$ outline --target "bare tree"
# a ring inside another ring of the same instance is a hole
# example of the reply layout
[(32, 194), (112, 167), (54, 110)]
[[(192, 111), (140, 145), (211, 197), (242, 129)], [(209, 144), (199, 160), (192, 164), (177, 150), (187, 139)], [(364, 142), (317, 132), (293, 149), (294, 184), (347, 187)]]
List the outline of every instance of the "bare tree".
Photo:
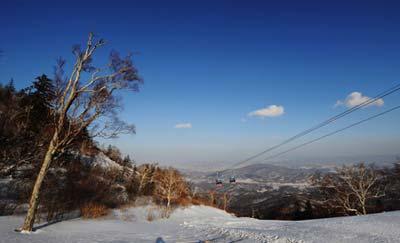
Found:
[(171, 207), (171, 202), (180, 198), (185, 195), (188, 191), (188, 187), (182, 175), (176, 169), (172, 168), (165, 169), (159, 169), (156, 171), (155, 180), (156, 185), (155, 186), (155, 195), (166, 202), (166, 208), (169, 212)]
[(198, 196), (199, 190), (198, 186), (196, 186), (193, 182), (189, 181), (185, 182), (187, 183), (188, 190), (190, 194), (189, 195), (190, 199), (196, 198)]
[(224, 192), (222, 196), (223, 206), (223, 210), (226, 211), (227, 211), (229, 205), (232, 199), (232, 197), (230, 193), (228, 192)]
[(387, 189), (386, 192), (386, 197), (400, 201), (400, 158), (397, 158), (397, 162), (393, 164), (393, 166), (392, 167), (388, 167), (384, 169), (384, 172), (386, 176)]
[(63, 69), (65, 61), (59, 60), (56, 69), (55, 88), (56, 86), (56, 97), (53, 104), (54, 110), (53, 119), (54, 127), (52, 137), (49, 143), (44, 157), (42, 161), (42, 165), (34, 185), (29, 204), (29, 208), (23, 225), (21, 231), (32, 231), (33, 226), (38, 206), (38, 200), (41, 187), (51, 163), (58, 156), (70, 148), (77, 137), (83, 133), (90, 132), (91, 136), (114, 137), (122, 133), (134, 133), (134, 127), (119, 120), (117, 116), (117, 111), (120, 106), (119, 100), (116, 96), (117, 91), (124, 90), (138, 91), (138, 86), (142, 81), (138, 75), (137, 69), (134, 67), (130, 55), (123, 59), (115, 52), (111, 52), (108, 64), (102, 68), (95, 67), (92, 63), (94, 52), (106, 43), (103, 39), (96, 40), (90, 32), (86, 46), (83, 50), (78, 46), (73, 47), (73, 53), (76, 60), (69, 77), (65, 77)]
[(138, 193), (142, 195), (146, 194), (146, 188), (148, 188), (148, 186), (154, 182), (154, 174), (156, 170), (157, 166), (156, 164), (144, 164), (139, 167), (136, 172), (136, 175), (138, 179)]
[(209, 190), (208, 194), (209, 198), (209, 202), (211, 206), (212, 206), (216, 205), (217, 201), (216, 203), (216, 191), (214, 190)]
[(354, 214), (358, 215), (367, 214), (367, 205), (372, 199), (384, 196), (384, 186), (380, 183), (379, 183), (382, 178), (381, 174), (378, 170), (371, 166), (367, 166), (362, 163), (358, 164), (359, 165), (345, 166), (336, 169), (336, 173), (329, 174), (327, 175), (314, 177), (314, 186), (315, 184), (326, 198), (322, 202), (330, 207), (338, 207), (343, 210), (344, 213), (349, 214)]

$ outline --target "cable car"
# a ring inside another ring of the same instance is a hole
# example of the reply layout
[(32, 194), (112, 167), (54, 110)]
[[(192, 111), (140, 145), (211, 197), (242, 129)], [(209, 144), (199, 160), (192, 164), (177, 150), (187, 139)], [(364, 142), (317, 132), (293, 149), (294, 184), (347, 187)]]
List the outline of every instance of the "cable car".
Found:
[(217, 176), (215, 180), (216, 185), (222, 185), (223, 183), (222, 177), (221, 177), (219, 172), (218, 171)]

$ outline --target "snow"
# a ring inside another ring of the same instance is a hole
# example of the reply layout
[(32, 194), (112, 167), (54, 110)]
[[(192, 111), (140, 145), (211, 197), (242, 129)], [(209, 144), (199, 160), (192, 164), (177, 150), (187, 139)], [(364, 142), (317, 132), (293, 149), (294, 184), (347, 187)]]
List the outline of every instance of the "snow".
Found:
[(95, 158), (93, 158), (89, 156), (82, 156), (83, 161), (84, 161), (94, 167), (97, 166), (101, 167), (102, 168), (111, 168), (122, 169), (122, 166), (117, 163), (109, 158), (109, 157), (102, 152), (100, 152), (93, 157)]
[(346, 217), (301, 221), (284, 221), (262, 220), (247, 218), (239, 218), (218, 209), (204, 206), (193, 206), (175, 210), (169, 219), (157, 219), (150, 222), (146, 219), (149, 212), (158, 211), (153, 207), (148, 206), (115, 210), (112, 214), (103, 219), (85, 220), (78, 218), (53, 224), (43, 227), (31, 234), (21, 234), (13, 231), (22, 224), (24, 218), (16, 216), (6, 216), (0, 217), (0, 242), (31, 242), (35, 243), (44, 242), (97, 242), (101, 243), (110, 242), (118, 243), (133, 242), (188, 242), (202, 242), (206, 241), (215, 242), (268, 242), (279, 243), (296, 242), (300, 243), (311, 242), (398, 242), (400, 238), (400, 211), (351, 217)]
[(257, 181), (249, 178), (241, 179), (239, 178), (235, 181), (239, 183), (252, 184), (258, 184), (261, 183)]
[(304, 189), (311, 186), (310, 185), (308, 182), (303, 182), (291, 183), (287, 182), (289, 183), (267, 183), (267, 185), (271, 186), (274, 190), (278, 190), (282, 187), (291, 187), (300, 189)]

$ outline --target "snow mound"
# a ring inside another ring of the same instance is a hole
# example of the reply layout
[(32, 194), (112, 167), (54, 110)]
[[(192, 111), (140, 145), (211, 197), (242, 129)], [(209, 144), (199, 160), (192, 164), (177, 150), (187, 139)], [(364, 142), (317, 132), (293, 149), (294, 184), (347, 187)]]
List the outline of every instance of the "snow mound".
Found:
[(91, 165), (94, 166), (98, 166), (102, 168), (110, 169), (111, 168), (122, 169), (122, 166), (117, 163), (109, 158), (109, 157), (102, 152), (99, 152), (98, 154), (94, 156), (93, 160), (91, 161)]

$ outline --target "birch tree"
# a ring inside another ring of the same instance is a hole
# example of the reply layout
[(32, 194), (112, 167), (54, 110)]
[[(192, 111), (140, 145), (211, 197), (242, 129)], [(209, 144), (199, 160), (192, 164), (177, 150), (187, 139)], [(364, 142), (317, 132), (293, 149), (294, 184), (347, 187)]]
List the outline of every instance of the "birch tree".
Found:
[(359, 165), (345, 166), (336, 169), (336, 173), (320, 176), (314, 179), (314, 183), (325, 197), (323, 203), (333, 208), (341, 208), (345, 214), (363, 215), (367, 214), (367, 205), (372, 200), (384, 196), (385, 191), (384, 185), (380, 183), (382, 180), (382, 174), (377, 170), (371, 166), (367, 166), (361, 162)]
[(154, 174), (156, 170), (157, 166), (158, 165), (152, 164), (146, 164), (139, 166), (137, 170), (136, 169), (136, 174), (138, 181), (138, 193), (141, 195), (146, 195), (149, 191), (148, 192), (149, 187), (154, 181)]
[(42, 184), (45, 177), (52, 162), (65, 151), (68, 150), (81, 133), (88, 133), (92, 136), (115, 137), (119, 134), (124, 133), (135, 133), (134, 126), (126, 123), (118, 119), (117, 112), (120, 107), (120, 100), (117, 95), (122, 90), (138, 91), (139, 86), (142, 82), (137, 70), (134, 66), (130, 55), (122, 59), (117, 52), (111, 51), (108, 64), (103, 67), (95, 67), (93, 64), (94, 53), (105, 44), (105, 40), (96, 38), (90, 33), (86, 44), (83, 50), (79, 45), (74, 46), (73, 51), (75, 62), (72, 67), (72, 71), (68, 76), (64, 73), (65, 61), (60, 59), (56, 65), (54, 84), (56, 88), (56, 95), (53, 106), (53, 121), (48, 121), (53, 123), (52, 135), (35, 182), (29, 203), (29, 208), (24, 222), (20, 230), (27, 232), (32, 231), (39, 202), (39, 196)]
[(211, 206), (214, 206), (216, 203), (216, 192), (215, 190), (211, 190), (208, 192), (209, 198), (209, 202)]
[(165, 201), (166, 205), (167, 212), (169, 212), (171, 207), (171, 202), (180, 198), (188, 192), (188, 188), (186, 183), (182, 175), (175, 169), (171, 168), (169, 168), (162, 170), (160, 169), (156, 171), (156, 174), (154, 179), (156, 184), (155, 187), (155, 195), (161, 199)]
[(223, 208), (224, 211), (228, 211), (227, 210), (232, 199), (232, 194), (228, 192), (224, 192), (222, 196)]

